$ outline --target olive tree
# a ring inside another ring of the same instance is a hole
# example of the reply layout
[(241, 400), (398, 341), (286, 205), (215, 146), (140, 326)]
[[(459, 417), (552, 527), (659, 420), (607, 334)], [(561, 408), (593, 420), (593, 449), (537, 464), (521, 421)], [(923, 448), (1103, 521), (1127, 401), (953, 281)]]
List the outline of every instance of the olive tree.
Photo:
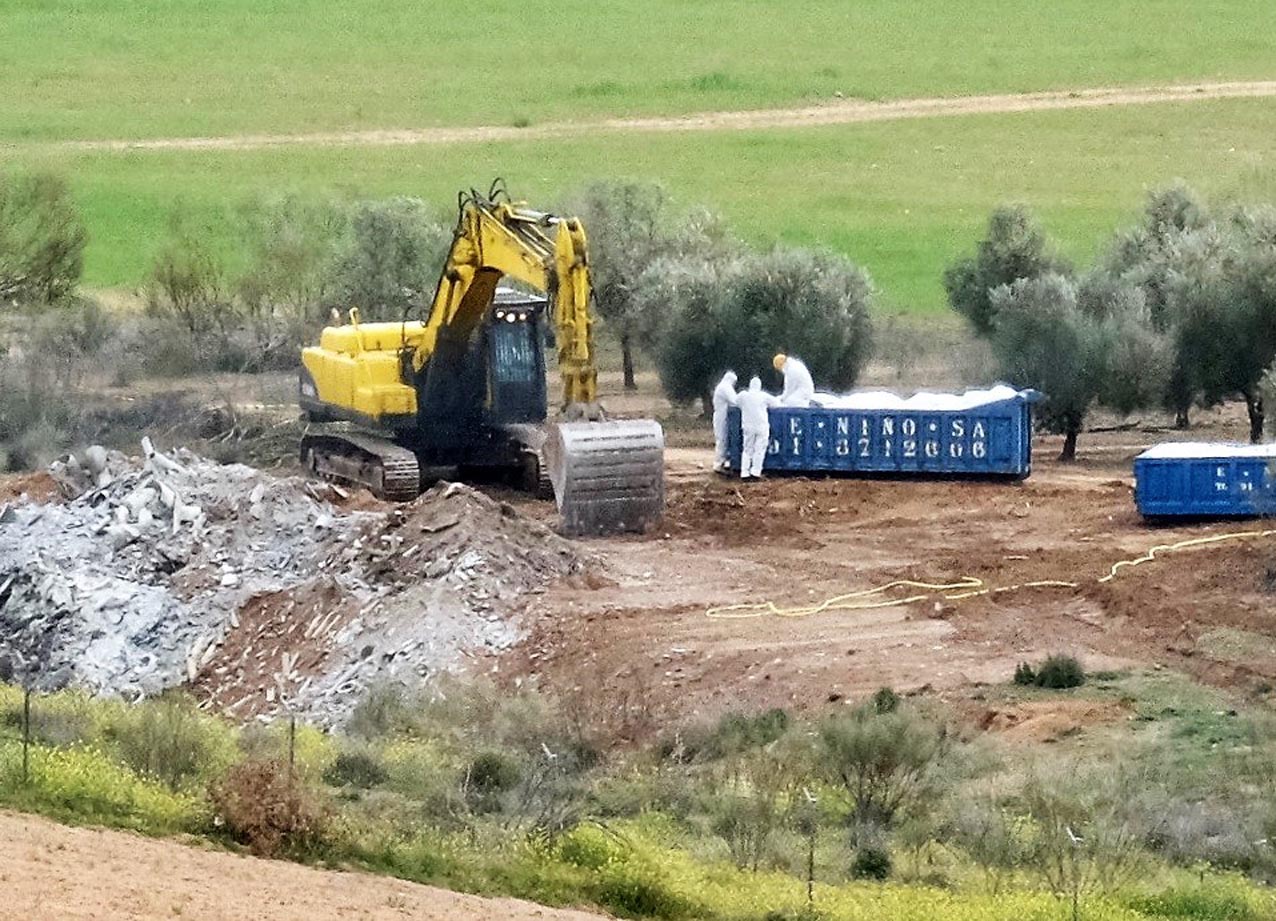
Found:
[(1021, 279), (1036, 278), (1049, 273), (1068, 273), (1068, 264), (1058, 256), (1039, 223), (1026, 207), (1019, 205), (1004, 205), (995, 209), (990, 217), (985, 238), (978, 243), (974, 257), (961, 258), (945, 271), (943, 281), (950, 305), (967, 319), (978, 334), (987, 335), (993, 329), (996, 307), (990, 295), (993, 290)]
[(1074, 460), (1077, 441), (1091, 407), (1099, 403), (1123, 414), (1159, 403), (1171, 373), (1173, 342), (1152, 325), (1144, 294), (1139, 288), (1098, 273), (1079, 280), (1052, 273), (1036, 279), (1026, 279), (995, 289), (990, 296), (995, 316), (988, 338), (1002, 377), (1017, 386), (1039, 390), (1044, 396), (1034, 416), (1039, 428), (1065, 437), (1060, 460)]
[(725, 253), (730, 246), (721, 222), (707, 212), (693, 212), (689, 215), (674, 214), (663, 187), (652, 182), (597, 182), (586, 187), (571, 200), (566, 211), (579, 217), (588, 235), (591, 277), (596, 307), (600, 316), (616, 330), (622, 354), (623, 381), (625, 389), (636, 389), (634, 353), (637, 346), (649, 344), (650, 336), (662, 323), (665, 306), (658, 298), (642, 298), (643, 287), (658, 283), (657, 277), (647, 271), (655, 264), (673, 260), (684, 262), (704, 261)]
[(990, 303), (997, 317), (989, 339), (1002, 375), (1015, 386), (1039, 390), (1045, 395), (1034, 416), (1040, 428), (1066, 437), (1060, 459), (1070, 462), (1075, 456), (1077, 438), (1089, 411), (1099, 395), (1107, 365), (1109, 340), (1099, 321), (1079, 308), (1075, 283), (1059, 274), (1050, 274), (1040, 278), (1023, 279), (993, 290)]
[(1177, 426), (1187, 428), (1191, 406), (1199, 396), (1200, 386), (1190, 350), (1183, 349), (1177, 335), (1179, 317), (1171, 302), (1171, 291), (1178, 281), (1181, 266), (1185, 260), (1191, 261), (1217, 244), (1218, 238), (1207, 207), (1197, 194), (1183, 182), (1178, 181), (1166, 187), (1149, 192), (1140, 222), (1116, 233), (1095, 273), (1136, 287), (1143, 292), (1152, 328), (1158, 333), (1175, 337), (1175, 353), (1172, 367), (1161, 402), (1175, 413)]
[(53, 305), (68, 300), (81, 278), (87, 233), (67, 183), (60, 177), (45, 172), (26, 175), (0, 173), (0, 301), (26, 305)]
[(240, 209), (238, 216), (241, 236), (246, 258), (244, 269), (234, 284), (251, 317), (274, 318), (296, 322), (326, 319), (326, 308), (333, 303), (334, 263), (349, 230), (349, 209), (343, 204), (321, 199), (313, 200), (291, 195), (280, 198), (254, 201)]
[(820, 385), (841, 389), (852, 385), (871, 354), (872, 332), (869, 310), (873, 292), (867, 275), (846, 258), (827, 252), (778, 247), (768, 253), (740, 255), (725, 260), (696, 264), (666, 263), (659, 268), (665, 275), (643, 295), (664, 300), (670, 307), (668, 319), (659, 331), (656, 359), (664, 391), (675, 403), (702, 399), (707, 412), (709, 391), (717, 377), (730, 368), (743, 377), (771, 374), (771, 357), (778, 351), (801, 356)]
[(1102, 273), (1135, 285), (1144, 292), (1151, 320), (1157, 329), (1166, 330), (1174, 320), (1167, 310), (1168, 293), (1175, 271), (1175, 266), (1186, 238), (1209, 228), (1211, 220), (1207, 207), (1196, 193), (1181, 180), (1149, 193), (1140, 223), (1115, 234), (1099, 267)]
[(451, 238), (451, 232), (436, 220), (421, 199), (397, 197), (391, 199), (360, 202), (354, 206), (350, 215), (349, 227), (336, 258), (331, 281), (331, 293), (341, 304), (359, 308), (368, 318), (398, 320), (413, 308), (419, 308), (432, 299)]
[(1226, 223), (1182, 246), (1167, 294), (1167, 311), (1173, 318), (1177, 370), (1197, 401), (1211, 406), (1235, 394), (1244, 398), (1249, 416), (1251, 441), (1262, 441), (1264, 410), (1261, 382), (1264, 372), (1276, 358), (1276, 212), (1264, 210), (1237, 210)]

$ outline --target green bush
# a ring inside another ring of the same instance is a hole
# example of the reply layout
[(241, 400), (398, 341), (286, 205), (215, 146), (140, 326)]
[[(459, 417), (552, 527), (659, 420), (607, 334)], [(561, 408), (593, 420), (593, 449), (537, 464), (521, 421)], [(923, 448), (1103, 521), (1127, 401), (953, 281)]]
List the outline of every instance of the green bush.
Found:
[(896, 816), (933, 795), (942, 778), (938, 767), (949, 752), (949, 739), (945, 727), (935, 724), (911, 708), (902, 707), (890, 713), (879, 713), (871, 704), (831, 717), (820, 723), (818, 764), (829, 782), (842, 787), (853, 805), (852, 820), (859, 828), (888, 827)]
[(501, 796), (516, 787), (522, 779), (523, 771), (519, 764), (509, 755), (495, 751), (487, 751), (476, 756), (468, 766), (465, 778), (466, 799), (477, 813), (497, 812), (501, 807)]
[(1036, 672), (1032, 666), (1025, 662), (1021, 662), (1016, 667), (1013, 678), (1013, 683), (1020, 686), (1035, 686), (1037, 678)]
[(610, 865), (623, 861), (631, 852), (616, 835), (601, 826), (590, 824), (583, 824), (575, 827), (560, 837), (557, 843), (557, 857), (571, 865), (593, 870), (601, 870)]
[(1163, 919), (1184, 919), (1188, 921), (1255, 921), (1263, 916), (1253, 902), (1251, 893), (1241, 886), (1225, 886), (1212, 881), (1203, 885), (1169, 888), (1155, 893), (1132, 896), (1125, 901), (1129, 907), (1145, 915)]
[(1037, 669), (1035, 682), (1038, 687), (1050, 689), (1065, 689), (1079, 687), (1085, 682), (1085, 673), (1083, 667), (1075, 657), (1056, 654), (1047, 658)]
[(400, 320), (409, 310), (422, 308), (432, 298), (452, 236), (449, 228), (434, 219), (429, 209), (420, 199), (397, 197), (381, 201), (363, 201), (354, 206), (349, 217), (349, 226), (335, 259), (328, 289), (339, 304), (359, 307), (367, 320)]
[(57, 176), (45, 173), (18, 175), (0, 173), (0, 302), (51, 305), (59, 303), (72, 295), (81, 277), (87, 233), (66, 181)]
[[(749, 714), (733, 712), (725, 714), (708, 731), (684, 730), (676, 739), (663, 741), (660, 746), (663, 757), (679, 756), (683, 760), (710, 760), (719, 759), (770, 744), (784, 735), (788, 728), (790, 719), (788, 713), (779, 707), (759, 713)], [(674, 752), (674, 748), (681, 748), (681, 753)]]
[(632, 856), (627, 860), (611, 864), (597, 874), (590, 888), (593, 896), (600, 906), (624, 917), (642, 918), (677, 919), (691, 917), (698, 913), (692, 901), (679, 892), (672, 882), (650, 858)]
[(358, 702), (353, 710), (345, 728), (348, 733), (358, 738), (369, 740), (381, 739), (405, 732), (415, 725), (416, 708), (412, 706), (404, 687), (400, 683), (387, 681), (372, 685)]
[(889, 851), (882, 847), (873, 845), (868, 845), (858, 848), (851, 866), (851, 875), (854, 879), (884, 881), (890, 877), (892, 870), (892, 861)]
[(237, 757), (235, 738), (227, 725), (198, 711), (193, 701), (177, 693), (167, 693), (158, 698), (142, 702), (124, 710), (107, 731), (125, 763), (140, 775), (154, 777), (173, 790), (187, 789), (195, 785), (202, 786), (225, 770)]
[(370, 789), (384, 783), (388, 777), (388, 771), (375, 756), (366, 751), (343, 751), (322, 774), (324, 782), (332, 786), (342, 787), (346, 786), (362, 789)]
[(899, 708), (901, 700), (898, 694), (892, 689), (888, 687), (882, 687), (873, 695), (872, 702), (874, 708), (877, 713), (882, 714), (893, 713)]

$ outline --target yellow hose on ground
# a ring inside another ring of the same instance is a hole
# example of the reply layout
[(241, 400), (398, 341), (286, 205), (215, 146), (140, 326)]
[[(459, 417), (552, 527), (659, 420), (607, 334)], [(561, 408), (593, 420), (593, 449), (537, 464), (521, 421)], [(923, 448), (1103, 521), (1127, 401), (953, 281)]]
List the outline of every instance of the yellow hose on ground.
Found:
[[(1062, 588), (1074, 590), (1081, 587), (1081, 583), (1062, 580), (1040, 580), (999, 587), (989, 587), (979, 578), (964, 575), (957, 582), (933, 583), (905, 579), (893, 581), (877, 587), (841, 594), (813, 604), (781, 607), (770, 601), (741, 603), (710, 608), (705, 615), (715, 619), (745, 619), (769, 616), (799, 618), (829, 611), (858, 611), (913, 604), (939, 596), (941, 601), (958, 601), (981, 596), (1001, 594), (1025, 589), (1048, 588)], [(1141, 556), (1113, 563), (1108, 574), (1096, 580), (1096, 585), (1113, 581), (1120, 570), (1155, 561), (1163, 555), (1197, 547), (1276, 536), (1276, 529), (1238, 532), (1192, 539), (1152, 547)], [(899, 598), (876, 598), (898, 588), (923, 589), (926, 593)]]
[(1112, 565), (1108, 574), (1097, 581), (1100, 583), (1105, 583), (1113, 580), (1122, 568), (1133, 567), (1154, 561), (1161, 555), (1195, 547), (1234, 541), (1259, 539), (1276, 535), (1276, 529), (1269, 530), (1238, 532), (1186, 540), (1171, 544), (1154, 546), (1141, 556), (1133, 559), (1120, 561)]

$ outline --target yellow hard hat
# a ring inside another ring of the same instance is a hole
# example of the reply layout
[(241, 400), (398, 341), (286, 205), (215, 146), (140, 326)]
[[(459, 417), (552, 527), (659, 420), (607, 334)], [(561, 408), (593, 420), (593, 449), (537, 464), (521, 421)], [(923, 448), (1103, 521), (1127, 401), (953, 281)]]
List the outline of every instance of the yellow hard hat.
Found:
[(778, 371), (782, 370), (784, 365), (787, 360), (787, 356), (783, 353), (777, 353), (773, 360), (773, 368)]

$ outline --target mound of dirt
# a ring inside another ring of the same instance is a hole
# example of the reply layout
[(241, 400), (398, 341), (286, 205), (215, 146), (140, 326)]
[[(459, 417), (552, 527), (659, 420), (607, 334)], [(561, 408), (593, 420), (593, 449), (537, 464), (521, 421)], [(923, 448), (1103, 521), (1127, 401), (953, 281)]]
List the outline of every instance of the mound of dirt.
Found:
[(241, 465), (222, 465), (180, 450), (168, 456), (148, 451), (147, 460), (112, 455), (61, 466), (55, 476), (78, 494), (68, 502), (15, 505), (0, 521), (0, 638), (11, 668), (44, 689), (73, 685), (128, 696), (149, 695), (189, 681), (210, 704), (247, 718), (289, 707), (326, 722), (340, 720), (368, 684), (387, 678), (411, 681), (463, 664), (467, 655), (504, 649), (521, 637), (519, 598), (557, 578), (584, 570), (588, 562), (571, 543), (467, 486), (442, 484), (409, 505), (377, 511), (344, 510), (327, 501), (328, 489), (300, 478), (278, 479)]
[(234, 626), (198, 676), (196, 688), (219, 707), (239, 717), (275, 712), (284, 702), (332, 720), (347, 712), (365, 687), (379, 681), (418, 682), (439, 671), (457, 667), (469, 656), (504, 651), (524, 636), (520, 618), (526, 596), (565, 576), (587, 572), (591, 562), (576, 546), (506, 505), (462, 484), (442, 483), (412, 502), (366, 520), (361, 533), (340, 552), (340, 560), (360, 579), (358, 591), (327, 575), (279, 592), (256, 596), (241, 609)]
[(1092, 727), (1110, 724), (1128, 716), (1128, 709), (1115, 701), (1083, 700), (1032, 701), (986, 710), (979, 718), (979, 725), (984, 730), (994, 732), (1011, 741), (1035, 743), (1060, 741)]

